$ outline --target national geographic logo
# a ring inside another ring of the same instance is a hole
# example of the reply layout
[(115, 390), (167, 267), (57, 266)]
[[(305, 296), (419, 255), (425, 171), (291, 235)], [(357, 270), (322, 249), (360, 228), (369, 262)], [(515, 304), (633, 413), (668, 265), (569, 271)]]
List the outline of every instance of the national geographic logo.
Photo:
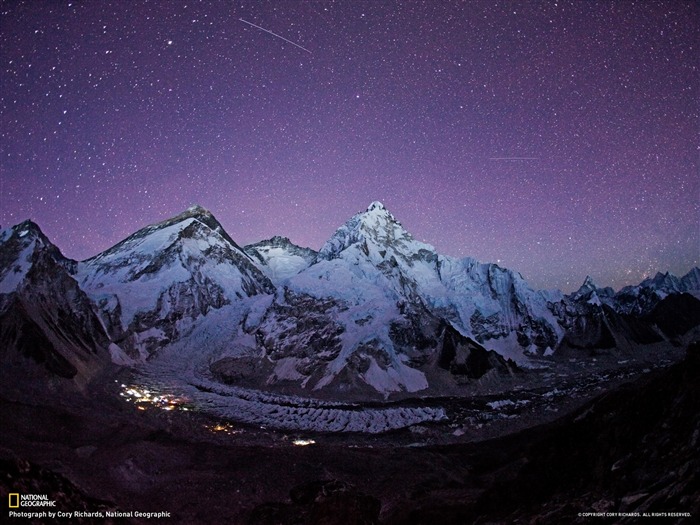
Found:
[(8, 504), (9, 508), (32, 507), (56, 507), (56, 501), (49, 499), (48, 495), (44, 494), (29, 494), (9, 493), (9, 500)]

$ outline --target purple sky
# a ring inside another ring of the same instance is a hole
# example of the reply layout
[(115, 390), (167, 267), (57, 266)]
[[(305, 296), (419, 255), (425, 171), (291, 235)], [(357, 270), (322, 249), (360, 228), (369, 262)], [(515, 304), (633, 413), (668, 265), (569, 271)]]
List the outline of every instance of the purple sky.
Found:
[[(82, 259), (102, 251), (144, 225), (171, 217), (195, 202), (209, 208), (238, 243), (245, 244), (278, 234), (317, 250), (339, 225), (374, 200), (381, 200), (415, 237), (433, 244), (441, 254), (472, 257), (518, 270), (535, 287), (576, 289), (589, 273), (599, 285), (624, 286), (660, 270), (683, 274), (700, 260), (700, 179), (698, 162), (700, 9), (695, 1), (456, 2), (302, 1), (4, 2), (0, 8), (0, 224), (5, 227), (31, 217), (68, 257)], [(239, 20), (256, 24), (306, 49), (299, 48)]]

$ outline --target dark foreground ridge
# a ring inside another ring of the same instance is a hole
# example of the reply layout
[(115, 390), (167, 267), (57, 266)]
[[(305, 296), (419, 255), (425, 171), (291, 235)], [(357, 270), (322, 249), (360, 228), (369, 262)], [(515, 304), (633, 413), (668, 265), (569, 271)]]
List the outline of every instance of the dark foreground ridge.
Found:
[[(643, 378), (605, 394), (562, 420), (461, 450), (449, 449), (438, 451), (469, 464), (469, 475), (461, 479), (447, 478), (405, 500), (383, 522), (388, 524), (439, 523), (445, 524), (501, 522), (506, 523), (589, 523), (592, 512), (597, 514), (596, 523), (633, 523), (644, 513), (662, 516), (667, 513), (667, 523), (692, 523), (700, 514), (700, 460), (697, 453), (700, 435), (700, 386), (697, 380), (700, 374), (700, 344), (695, 343), (689, 348), (685, 360), (650, 378)], [(616, 515), (601, 520), (600, 514)]]
[[(61, 406), (5, 399), (0, 402), (0, 418), (14, 423), (0, 427), (0, 496), (5, 501), (9, 492), (46, 493), (71, 510), (119, 509), (125, 511), (170, 512), (171, 517), (158, 523), (334, 524), (511, 523), (591, 523), (587, 513), (615, 514), (616, 518), (595, 518), (597, 523), (636, 523), (633, 513), (677, 513), (663, 523), (691, 523), (700, 513), (700, 463), (697, 452), (700, 436), (700, 345), (694, 343), (683, 361), (611, 390), (558, 420), (496, 439), (459, 445), (423, 447), (354, 445), (325, 434), (314, 446), (292, 447), (293, 434), (273, 443), (266, 432), (238, 441), (228, 435), (215, 436), (201, 429), (212, 423), (207, 416), (180, 412), (138, 412), (97, 392), (91, 399), (64, 399)], [(111, 523), (104, 519), (83, 519), (82, 523)], [(124, 523), (147, 523), (136, 518), (120, 520)]]

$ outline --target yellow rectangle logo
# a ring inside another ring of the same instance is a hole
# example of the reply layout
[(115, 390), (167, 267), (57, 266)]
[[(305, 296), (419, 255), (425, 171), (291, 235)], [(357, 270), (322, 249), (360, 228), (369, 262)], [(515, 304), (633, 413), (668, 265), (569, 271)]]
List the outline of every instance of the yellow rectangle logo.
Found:
[(9, 508), (19, 508), (19, 493), (10, 493), (9, 496)]

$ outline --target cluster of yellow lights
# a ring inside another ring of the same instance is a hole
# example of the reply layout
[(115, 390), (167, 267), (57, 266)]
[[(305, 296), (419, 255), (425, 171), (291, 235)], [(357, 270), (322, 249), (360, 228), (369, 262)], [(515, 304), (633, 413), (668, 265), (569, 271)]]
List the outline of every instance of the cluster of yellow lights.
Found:
[(309, 439), (295, 439), (291, 442), (296, 446), (305, 446), (312, 445), (316, 443), (315, 440)]
[(241, 433), (242, 431), (234, 428), (230, 423), (218, 423), (213, 425), (205, 425), (205, 428), (213, 432), (226, 434), (228, 435), (232, 435)]
[(119, 394), (128, 401), (135, 403), (138, 410), (146, 410), (149, 405), (153, 407), (168, 411), (179, 409), (187, 412), (190, 409), (184, 404), (188, 401), (183, 398), (168, 394), (158, 394), (148, 389), (145, 389), (138, 386), (129, 386), (122, 384), (122, 392)]

